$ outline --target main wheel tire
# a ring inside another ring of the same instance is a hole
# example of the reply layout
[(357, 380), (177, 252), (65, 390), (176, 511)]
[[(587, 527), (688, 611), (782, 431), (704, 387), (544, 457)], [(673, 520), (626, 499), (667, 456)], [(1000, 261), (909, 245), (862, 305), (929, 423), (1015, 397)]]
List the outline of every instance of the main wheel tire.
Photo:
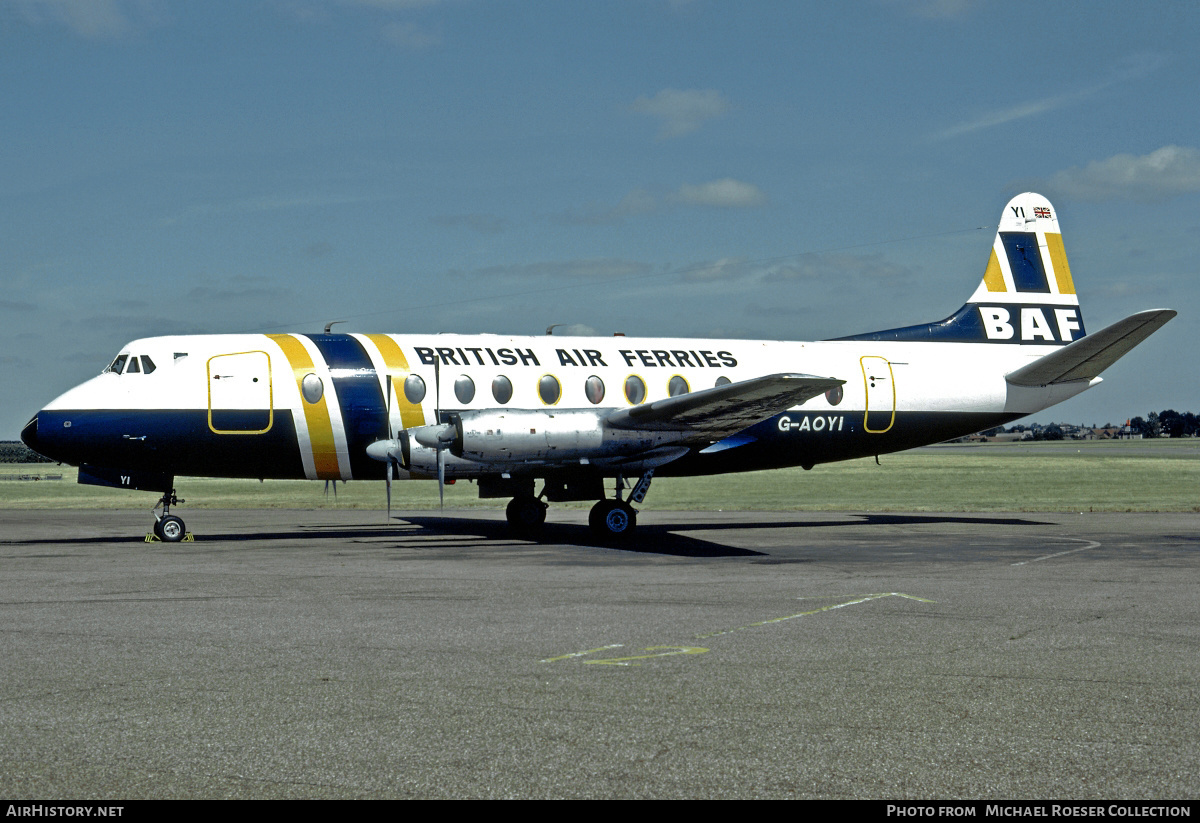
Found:
[(627, 538), (633, 534), (636, 528), (636, 511), (627, 503), (620, 501), (607, 499), (598, 502), (591, 510), (589, 514), (589, 526), (596, 535), (608, 539), (622, 539)]
[(530, 496), (523, 496), (512, 499), (506, 509), (506, 515), (509, 526), (514, 532), (523, 535), (536, 534), (543, 528), (546, 518), (547, 506), (537, 498)]
[(177, 542), (182, 541), (186, 533), (184, 522), (181, 518), (173, 515), (166, 515), (157, 521), (154, 527), (154, 533), (164, 542)]

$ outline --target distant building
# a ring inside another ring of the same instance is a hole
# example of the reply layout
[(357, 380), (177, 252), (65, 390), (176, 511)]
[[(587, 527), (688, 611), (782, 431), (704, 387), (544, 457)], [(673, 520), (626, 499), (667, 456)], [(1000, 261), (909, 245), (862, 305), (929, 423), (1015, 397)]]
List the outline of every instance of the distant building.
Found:
[(1124, 426), (1120, 428), (1117, 437), (1120, 439), (1143, 439), (1143, 434), (1134, 430), (1130, 425), (1130, 421), (1127, 420)]

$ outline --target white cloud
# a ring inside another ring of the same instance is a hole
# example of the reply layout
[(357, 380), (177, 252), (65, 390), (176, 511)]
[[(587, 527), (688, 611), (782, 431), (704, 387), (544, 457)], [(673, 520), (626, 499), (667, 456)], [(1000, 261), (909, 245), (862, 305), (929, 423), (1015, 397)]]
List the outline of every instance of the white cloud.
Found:
[(56, 24), (63, 25), (79, 36), (90, 39), (114, 39), (124, 36), (139, 26), (154, 23), (158, 20), (157, 3), (152, 0), (10, 0), (18, 13), (25, 22), (33, 25)]
[(1163, 55), (1152, 53), (1136, 53), (1116, 61), (1113, 68), (1100, 82), (1088, 87), (1051, 96), (984, 113), (932, 135), (932, 140), (943, 140), (1025, 119), (1071, 105), (1093, 97), (1114, 86), (1149, 75), (1166, 63), (1166, 59)]
[(391, 44), (405, 48), (414, 49), (420, 49), (429, 48), (441, 44), (442, 40), (441, 36), (427, 31), (412, 22), (394, 22), (384, 25), (381, 31), (383, 39)]
[(718, 90), (679, 90), (667, 88), (652, 97), (640, 96), (631, 106), (632, 111), (658, 118), (661, 124), (658, 139), (663, 140), (686, 135), (696, 130), (706, 121), (723, 115), (731, 108), (728, 101)]
[(685, 280), (696, 282), (751, 282), (758, 285), (773, 284), (826, 282), (846, 286), (853, 283), (875, 284), (888, 280), (912, 276), (912, 271), (906, 267), (892, 262), (879, 255), (861, 255), (830, 253), (809, 253), (772, 260), (748, 261), (736, 258), (723, 258), (715, 261), (693, 265), (679, 272)]
[(1158, 200), (1200, 191), (1200, 151), (1194, 148), (1169, 145), (1142, 156), (1121, 154), (1080, 167), (1074, 167), (1055, 173), (1048, 182), (1048, 188), (1066, 197), (1093, 201), (1126, 198), (1136, 200)]
[(933, 139), (947, 139), (1020, 120), (1059, 108), (1073, 100), (1075, 95), (1062, 95), (1020, 104), (1012, 107), (985, 113), (977, 117), (942, 131), (935, 135)]
[(671, 201), (683, 204), (727, 208), (747, 208), (763, 205), (767, 199), (762, 190), (752, 184), (730, 178), (725, 178), (696, 185), (684, 185), (670, 197)]
[(479, 283), (510, 285), (514, 283), (547, 280), (602, 279), (616, 279), (645, 276), (652, 270), (648, 264), (635, 261), (609, 258), (591, 258), (561, 261), (544, 261), (531, 263), (490, 266), (471, 270), (449, 269), (445, 274), (449, 276), (474, 278)]
[(481, 234), (492, 235), (502, 233), (511, 227), (511, 221), (496, 215), (481, 213), (471, 214), (442, 215), (431, 217), (430, 221), (435, 225), (451, 228), (466, 228)]
[(982, 5), (980, 0), (898, 0), (899, 4), (905, 7), (910, 14), (919, 17), (937, 19), (947, 19), (963, 17)]
[(643, 188), (634, 189), (624, 196), (618, 204), (611, 207), (594, 206), (582, 211), (573, 211), (561, 216), (564, 222), (574, 225), (601, 225), (618, 223), (629, 217), (661, 211), (676, 207), (750, 208), (763, 205), (769, 200), (763, 191), (752, 184), (728, 178), (695, 185), (685, 184), (675, 191), (664, 196), (657, 195)]
[(405, 11), (439, 4), (444, 0), (342, 0), (342, 2), (351, 5), (370, 7), (385, 11)]

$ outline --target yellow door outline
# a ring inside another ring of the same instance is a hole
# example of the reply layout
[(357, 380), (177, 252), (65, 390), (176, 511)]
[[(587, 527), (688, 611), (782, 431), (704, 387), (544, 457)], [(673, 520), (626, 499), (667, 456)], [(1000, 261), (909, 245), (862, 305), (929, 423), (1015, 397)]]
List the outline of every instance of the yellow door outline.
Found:
[[(252, 435), (265, 433), (273, 427), (273, 387), (271, 372), (270, 356), (268, 352), (260, 350), (253, 351), (225, 353), (210, 357), (206, 363), (208, 404), (208, 425), (211, 431), (217, 434), (230, 435)], [(214, 378), (213, 371), (213, 361), (223, 357), (233, 357), (260, 354), (265, 358), (265, 374), (267, 382), (268, 416), (265, 428), (254, 430), (240, 430), (218, 429), (213, 423), (212, 387)]]
[[(894, 377), (890, 362), (886, 358), (875, 356), (862, 356), (860, 362), (863, 374), (865, 395), (864, 430), (869, 433), (878, 434), (888, 432), (894, 426), (896, 411), (896, 391)], [(870, 424), (870, 415), (875, 411), (878, 423), (880, 415), (887, 414), (889, 405), (890, 409), (886, 427), (872, 428)]]

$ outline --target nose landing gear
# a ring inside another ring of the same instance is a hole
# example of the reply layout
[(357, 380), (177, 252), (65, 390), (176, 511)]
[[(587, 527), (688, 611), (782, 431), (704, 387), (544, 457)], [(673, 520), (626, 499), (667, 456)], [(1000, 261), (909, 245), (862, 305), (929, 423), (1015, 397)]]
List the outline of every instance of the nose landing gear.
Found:
[[(180, 517), (170, 514), (170, 505), (186, 502), (176, 497), (174, 489), (164, 493), (158, 504), (154, 507), (155, 521), (151, 534), (146, 535), (146, 542), (153, 542), (157, 540), (163, 542), (191, 542), (194, 538), (192, 534), (186, 531), (184, 522)], [(161, 506), (162, 514), (157, 513)]]

